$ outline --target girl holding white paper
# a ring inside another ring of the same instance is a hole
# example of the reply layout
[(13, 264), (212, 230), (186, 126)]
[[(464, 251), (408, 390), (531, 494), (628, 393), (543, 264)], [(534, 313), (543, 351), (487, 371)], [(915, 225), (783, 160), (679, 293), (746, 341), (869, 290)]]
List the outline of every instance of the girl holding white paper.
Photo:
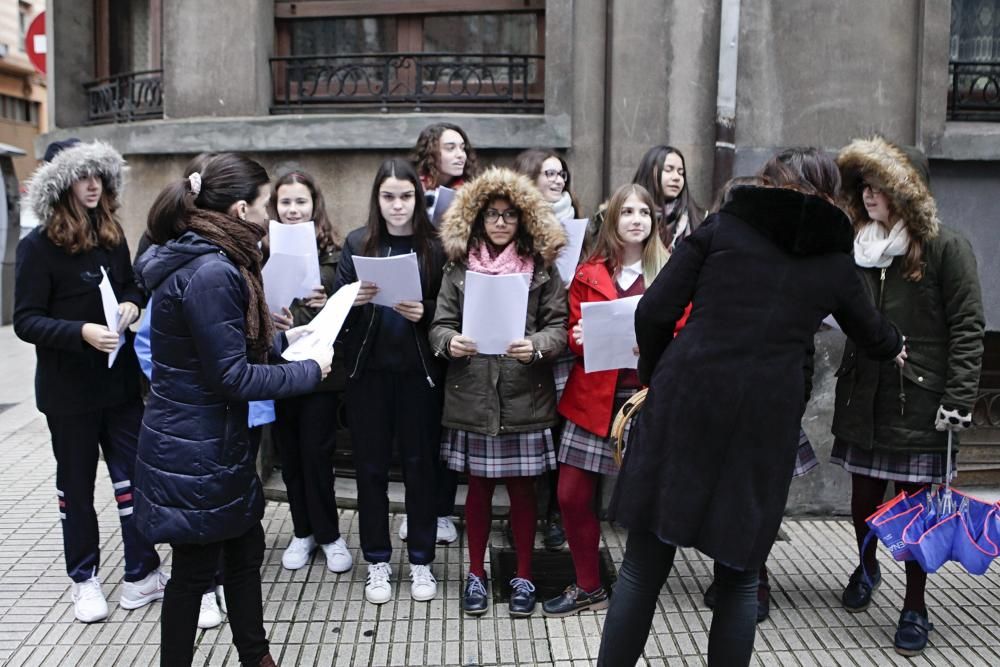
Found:
[[(282, 556), (283, 568), (297, 570), (307, 565), (313, 552), (319, 547), (324, 551), (327, 568), (334, 573), (347, 572), (353, 567), (353, 560), (347, 544), (340, 532), (335, 491), (334, 457), (338, 424), (339, 398), (336, 392), (344, 387), (345, 374), (342, 356), (336, 356), (330, 373), (314, 392), (280, 400), (276, 405), (275, 432), (279, 446), (282, 478), (287, 491), (293, 527), (293, 535)], [(292, 171), (275, 180), (270, 201), (270, 211), (281, 224), (290, 225), (314, 222), (321, 283), (309, 298), (295, 300), (285, 314), (271, 313), (277, 330), (309, 324), (326, 302), (328, 296), (333, 294), (337, 268), (341, 252), (321, 192), (312, 176), (302, 171)]]
[(264, 558), (263, 489), (256, 472), (256, 449), (247, 431), (248, 401), (287, 397), (314, 390), (331, 369), (332, 347), (313, 359), (275, 365), (267, 364), (278, 344), (295, 340), (293, 331), (277, 336), (267, 310), (260, 271), (261, 255), (258, 245), (266, 230), (270, 183), (266, 172), (257, 162), (226, 152), (209, 158), (201, 169), (168, 185), (153, 203), (148, 222), (153, 240), (169, 237), (162, 229), (185, 229), (179, 237), (142, 255), (135, 268), (146, 288), (152, 291), (150, 342), (153, 363), (150, 397), (144, 413), (136, 465), (135, 516), (141, 531), (155, 543), (169, 542), (173, 546), (172, 576), (166, 588), (161, 624), (161, 662), (170, 665), (191, 665), (200, 603), (214, 578), (220, 555), (224, 553), (225, 592), (233, 638), (242, 665), (273, 665), (263, 623), (260, 569)]
[[(56, 488), (67, 572), (71, 579), (75, 618), (85, 623), (103, 620), (109, 612), (98, 575), (100, 556), (98, 522), (92, 501), (100, 447), (113, 484), (122, 530), (126, 574), (119, 605), (132, 610), (162, 597), (167, 576), (159, 571), (160, 560), (151, 543), (138, 531), (132, 513), (132, 486), (138, 433), (143, 407), (140, 397), (139, 370), (127, 327), (135, 320), (144, 299), (134, 280), (126, 238), (117, 218), (125, 164), (121, 155), (106, 143), (78, 143), (67, 146), (33, 174), (24, 205), (31, 208), (41, 223), (17, 245), (13, 323), (16, 335), (37, 348), (36, 399), (38, 409), (46, 416), (56, 460)], [(116, 330), (109, 330), (99, 286), (105, 271), (118, 301)], [(117, 348), (123, 332), (127, 342), (109, 368), (109, 354)]]
[[(517, 555), (517, 575), (512, 581), (511, 616), (530, 616), (536, 605), (535, 588), (531, 580), (531, 559), (536, 520), (535, 479), (555, 466), (555, 451), (551, 428), (558, 423), (551, 362), (565, 348), (566, 292), (554, 263), (567, 235), (531, 180), (508, 169), (492, 168), (460, 190), (441, 226), (440, 234), (450, 262), (446, 265), (430, 339), (436, 354), (449, 360), (443, 418), (442, 457), (453, 470), (470, 475), (466, 507), (470, 567), (463, 596), (463, 611), (474, 616), (486, 612), (488, 600), (484, 559), (491, 523), (491, 503), (496, 481), (505, 481), (511, 501), (511, 520)], [(466, 282), (469, 271), (491, 275), (524, 274), (529, 286), (524, 337), (510, 342), (505, 355), (479, 354), (476, 341), (462, 334)]]
[(425, 602), (435, 597), (437, 588), (430, 566), (434, 559), (437, 524), (435, 510), (441, 405), (441, 365), (431, 352), (426, 332), (434, 316), (444, 256), (422, 203), (423, 193), (418, 175), (407, 160), (395, 158), (384, 161), (376, 174), (371, 193), (368, 223), (348, 234), (337, 273), (336, 288), (356, 282), (355, 256), (381, 257), (417, 253), (423, 301), (403, 301), (390, 308), (371, 303), (379, 288), (374, 284), (363, 283), (342, 331), (348, 377), (346, 388), (347, 413), (357, 474), (361, 548), (368, 565), (365, 593), (367, 601), (378, 605), (390, 601), (392, 594), (390, 558), (392, 553), (389, 531), (388, 476), (394, 442), (398, 443), (403, 467), (407, 516), (410, 590), (412, 599)]
[(584, 365), (584, 334), (581, 313), (583, 303), (608, 301), (641, 295), (666, 263), (667, 253), (657, 234), (653, 233), (655, 205), (650, 194), (639, 185), (626, 185), (619, 188), (611, 198), (590, 256), (580, 265), (569, 289), (569, 325), (568, 346), (574, 352), (576, 361), (559, 405), (559, 413), (566, 418), (559, 450), (559, 474), (558, 497), (576, 573), (576, 581), (568, 586), (562, 594), (545, 602), (542, 611), (547, 616), (567, 616), (586, 609), (602, 609), (608, 605), (608, 592), (601, 584), (598, 568), (600, 529), (594, 505), (597, 483), (601, 475), (618, 473), (608, 436), (613, 415), (641, 386), (635, 369), (609, 370), (586, 373)]

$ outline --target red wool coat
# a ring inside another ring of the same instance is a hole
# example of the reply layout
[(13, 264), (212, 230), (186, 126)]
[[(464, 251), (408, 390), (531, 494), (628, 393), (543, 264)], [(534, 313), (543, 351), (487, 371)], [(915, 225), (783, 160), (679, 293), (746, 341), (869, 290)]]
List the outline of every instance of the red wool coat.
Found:
[[(618, 380), (619, 370), (611, 370), (586, 373), (584, 369), (584, 348), (576, 343), (572, 335), (572, 329), (581, 319), (581, 303), (610, 301), (618, 298), (616, 286), (606, 263), (598, 260), (589, 260), (578, 267), (569, 289), (568, 347), (577, 357), (558, 408), (560, 414), (586, 430), (603, 437), (608, 435), (611, 424), (615, 390)], [(675, 333), (683, 327), (690, 310), (690, 305), (677, 324)]]

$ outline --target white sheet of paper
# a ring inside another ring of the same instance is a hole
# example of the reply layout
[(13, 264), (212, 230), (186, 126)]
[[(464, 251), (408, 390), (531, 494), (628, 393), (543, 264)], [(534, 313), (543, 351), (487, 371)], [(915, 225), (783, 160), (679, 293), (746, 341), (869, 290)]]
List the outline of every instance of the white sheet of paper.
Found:
[[(119, 318), (118, 309), (119, 304), (108, 276), (103, 266), (101, 268), (102, 279), (99, 286), (107, 328), (112, 332), (116, 332)], [(112, 367), (117, 357), (118, 353), (125, 341), (125, 336), (122, 334), (114, 351), (109, 353), (108, 364), (108, 368)]]
[(568, 288), (579, 263), (589, 219), (576, 219), (565, 222), (564, 227), (568, 236), (567, 244), (561, 250), (556, 261), (556, 266), (564, 283)]
[(283, 224), (277, 221), (271, 220), (269, 224), (269, 241), (270, 255), (287, 255), (301, 257), (306, 269), (299, 292), (294, 297), (308, 297), (314, 287), (321, 284), (318, 255), (318, 251), (316, 243), (315, 226), (314, 221), (292, 224)]
[(444, 186), (437, 187), (437, 194), (433, 211), (431, 215), (431, 222), (434, 227), (439, 227), (441, 220), (454, 199), (456, 192), (455, 190)]
[(371, 302), (376, 305), (391, 307), (403, 301), (422, 301), (422, 290), (416, 253), (411, 252), (407, 254), (387, 257), (376, 257), (354, 256), (354, 262), (357, 276), (359, 280), (376, 284), (379, 290)]
[(636, 369), (638, 360), (633, 351), (636, 341), (634, 325), (635, 309), (642, 295), (608, 301), (581, 304), (583, 336), (584, 342), (584, 366), (587, 373), (604, 370), (621, 369)]
[(489, 275), (468, 271), (466, 275), (463, 309), (462, 334), (474, 340), (480, 354), (505, 354), (511, 342), (524, 338), (525, 333), (529, 287), (532, 276), (528, 274)]
[(317, 359), (324, 351), (332, 347), (356, 298), (361, 285), (360, 281), (341, 287), (336, 293), (329, 298), (326, 304), (308, 325), (313, 328), (313, 332), (301, 338), (294, 343), (288, 346), (282, 354), (283, 358), (289, 361), (296, 361), (308, 359)]
[(272, 253), (262, 270), (262, 276), (266, 301), (271, 312), (280, 313), (283, 307), (288, 307), (296, 297), (303, 296), (302, 286), (306, 279), (308, 270), (303, 256), (276, 254)]

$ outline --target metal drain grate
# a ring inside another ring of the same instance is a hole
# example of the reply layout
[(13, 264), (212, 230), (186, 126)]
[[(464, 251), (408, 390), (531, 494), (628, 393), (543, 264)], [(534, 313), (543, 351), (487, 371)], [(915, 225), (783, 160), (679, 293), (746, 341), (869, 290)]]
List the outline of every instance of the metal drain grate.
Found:
[[(536, 587), (536, 595), (539, 603), (558, 595), (571, 583), (575, 580), (575, 573), (570, 552), (567, 548), (558, 552), (541, 551), (536, 549), (532, 557), (533, 582)], [(492, 597), (495, 603), (509, 602), (510, 594), (510, 581), (516, 574), (516, 555), (513, 547), (490, 547)], [(618, 576), (608, 549), (603, 547), (599, 551), (599, 568), (602, 583), (608, 590)]]

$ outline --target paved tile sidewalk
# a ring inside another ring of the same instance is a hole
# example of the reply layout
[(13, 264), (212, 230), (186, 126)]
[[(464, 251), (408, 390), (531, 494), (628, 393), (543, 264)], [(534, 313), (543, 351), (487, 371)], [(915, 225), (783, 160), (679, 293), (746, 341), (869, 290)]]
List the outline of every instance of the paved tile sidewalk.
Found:
[[(268, 503), (264, 523), (268, 543), (264, 571), (265, 617), (274, 655), (284, 665), (532, 665), (569, 667), (595, 664), (604, 612), (559, 619), (511, 620), (504, 605), (495, 605), (484, 618), (466, 619), (460, 616), (458, 601), (465, 572), (464, 541), (439, 549), (434, 571), (439, 580), (439, 598), (427, 604), (409, 600), (401, 549), (395, 552), (393, 564), (396, 600), (378, 608), (363, 601), (364, 564), (339, 577), (327, 572), (321, 559), (293, 574), (280, 568), (281, 552), (291, 532), (291, 519), (285, 503)], [(130, 613), (118, 607), (122, 561), (116, 507), (106, 469), (99, 469), (96, 496), (102, 540), (104, 590), (113, 606), (107, 622), (86, 626), (73, 620), (54, 490), (54, 467), (45, 422), (30, 403), (30, 375), (14, 382), (8, 368), (0, 376), (0, 405), (15, 405), (0, 412), (0, 663), (7, 665), (158, 665), (159, 603)], [(910, 661), (897, 657), (890, 649), (904, 582), (902, 565), (882, 557), (884, 582), (870, 611), (852, 616), (839, 607), (839, 592), (855, 558), (850, 524), (839, 520), (787, 521), (783, 529), (789, 540), (777, 543), (771, 558), (773, 602), (771, 619), (759, 626), (754, 665), (952, 665), (1000, 666), (1000, 566), (995, 565), (986, 577), (972, 577), (953, 565), (931, 577), (928, 595), (936, 630), (926, 655)], [(683, 550), (660, 598), (643, 665), (703, 665), (711, 614), (701, 605), (701, 593), (710, 580), (711, 563), (692, 550)], [(238, 665), (227, 624), (199, 633), (195, 665)], [(617, 564), (621, 562), (624, 534), (606, 525), (602, 537)], [(342, 512), (342, 527), (356, 559), (360, 560), (354, 511)], [(15, 345), (7, 327), (0, 329), (0, 344)], [(502, 546), (505, 538), (496, 530), (492, 540)], [(169, 549), (161, 551), (169, 568)]]

